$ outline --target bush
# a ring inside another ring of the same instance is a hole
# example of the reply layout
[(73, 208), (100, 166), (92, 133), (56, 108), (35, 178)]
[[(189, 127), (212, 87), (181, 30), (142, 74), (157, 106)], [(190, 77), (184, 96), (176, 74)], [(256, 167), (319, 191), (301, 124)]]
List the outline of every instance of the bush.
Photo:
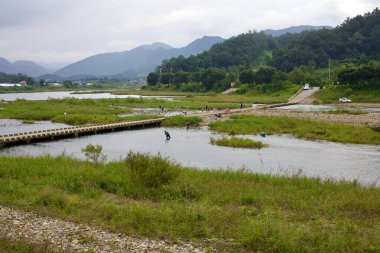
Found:
[(82, 148), (82, 152), (84, 152), (87, 159), (94, 162), (94, 163), (103, 162), (106, 160), (106, 155), (102, 153), (103, 147), (100, 145), (95, 145), (89, 144), (84, 148)]
[(169, 184), (175, 180), (179, 176), (181, 169), (180, 165), (174, 163), (164, 156), (163, 158), (160, 154), (153, 156), (146, 154), (130, 152), (125, 160), (125, 161), (129, 168), (130, 172), (130, 178), (133, 183), (139, 186), (150, 188), (158, 188), (164, 185)]

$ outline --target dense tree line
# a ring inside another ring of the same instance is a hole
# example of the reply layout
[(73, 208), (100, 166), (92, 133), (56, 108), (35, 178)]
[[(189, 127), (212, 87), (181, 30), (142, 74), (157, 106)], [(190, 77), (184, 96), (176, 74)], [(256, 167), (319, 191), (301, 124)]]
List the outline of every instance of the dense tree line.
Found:
[(177, 72), (181, 71), (192, 72), (196, 72), (203, 69), (212, 68), (222, 68), (227, 69), (232, 66), (239, 66), (249, 62), (256, 65), (265, 64), (271, 59), (266, 52), (275, 49), (276, 46), (276, 42), (274, 38), (263, 33), (250, 32), (248, 33), (239, 35), (231, 38), (219, 44), (213, 45), (211, 49), (196, 56), (191, 56), (187, 58), (182, 56), (176, 57), (163, 61), (161, 65), (157, 67), (157, 71), (168, 72)]
[(0, 83), (19, 83), (22, 81), (26, 81), (28, 85), (34, 85), (35, 83), (34, 79), (28, 76), (21, 73), (15, 74), (9, 74), (2, 72), (0, 72)]
[[(186, 58), (181, 56), (165, 60), (157, 67), (155, 72), (150, 73), (147, 78), (148, 84), (153, 85), (158, 83), (165, 84), (172, 84), (178, 86), (182, 83), (188, 83), (192, 82), (201, 83), (205, 89), (220, 89), (229, 85), (227, 81), (239, 81), (246, 84), (269, 84), (275, 80), (284, 79), (284, 72), (288, 73), (285, 78), (295, 83), (303, 83), (307, 82), (316, 85), (321, 84), (324, 80), (323, 73), (317, 73), (316, 69), (328, 67), (330, 59), (339, 64), (350, 62), (366, 64), (371, 61), (380, 59), (380, 10), (377, 8), (371, 12), (364, 15), (346, 19), (342, 24), (333, 29), (326, 29), (307, 31), (297, 34), (287, 34), (276, 38), (261, 32), (250, 32), (233, 37), (221, 43), (214, 45), (210, 50), (198, 55)], [(338, 79), (343, 83), (357, 84), (365, 82), (373, 84), (378, 82), (377, 77), (367, 76), (361, 72), (372, 73), (373, 69), (368, 67), (348, 68), (344, 70), (338, 70), (339, 78), (335, 73), (335, 83)], [(353, 79), (352, 75), (359, 72), (361, 81)], [(210, 84), (212, 79), (214, 83)]]
[(338, 77), (339, 83), (343, 84), (350, 85), (355, 88), (375, 88), (380, 87), (380, 63), (373, 63), (364, 65), (356, 66), (352, 66), (344, 68), (338, 73)]
[(362, 16), (357, 16), (351, 19), (349, 18), (342, 24), (334, 29), (325, 29), (313, 31), (306, 31), (299, 34), (285, 35), (278, 38), (279, 47), (274, 50), (271, 65), (284, 71), (290, 71), (294, 68), (301, 65), (313, 64), (317, 67), (326, 67), (328, 64), (328, 59), (335, 59), (342, 60), (346, 59), (355, 60), (353, 59), (367, 61), (374, 58), (379, 58), (380, 52), (380, 11), (377, 7), (375, 10)]

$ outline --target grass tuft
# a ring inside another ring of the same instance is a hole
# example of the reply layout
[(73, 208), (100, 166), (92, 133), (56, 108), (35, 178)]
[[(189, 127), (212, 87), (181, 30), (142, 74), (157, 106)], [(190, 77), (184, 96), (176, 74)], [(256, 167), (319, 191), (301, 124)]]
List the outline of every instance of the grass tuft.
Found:
[(224, 137), (217, 139), (211, 137), (210, 139), (210, 143), (214, 145), (231, 147), (236, 148), (243, 148), (260, 149), (264, 147), (267, 147), (268, 145), (262, 143), (262, 142), (249, 139), (245, 138), (232, 137), (230, 138)]

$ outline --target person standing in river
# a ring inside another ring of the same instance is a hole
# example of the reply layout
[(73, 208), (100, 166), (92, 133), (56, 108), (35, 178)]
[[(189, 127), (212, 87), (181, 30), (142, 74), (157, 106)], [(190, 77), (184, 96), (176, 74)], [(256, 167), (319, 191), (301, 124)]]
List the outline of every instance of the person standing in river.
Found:
[(166, 137), (166, 140), (170, 140), (171, 138), (171, 137), (168, 131), (165, 130), (164, 132)]

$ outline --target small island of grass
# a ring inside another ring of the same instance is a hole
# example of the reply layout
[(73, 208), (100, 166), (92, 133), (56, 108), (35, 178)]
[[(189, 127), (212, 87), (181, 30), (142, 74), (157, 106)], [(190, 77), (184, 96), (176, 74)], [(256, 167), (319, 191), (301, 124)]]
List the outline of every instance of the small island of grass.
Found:
[(224, 137), (216, 139), (211, 137), (210, 139), (210, 143), (214, 145), (231, 147), (236, 148), (241, 148), (260, 149), (269, 145), (263, 143), (259, 141), (250, 140), (252, 139), (234, 137), (228, 138), (229, 137)]

